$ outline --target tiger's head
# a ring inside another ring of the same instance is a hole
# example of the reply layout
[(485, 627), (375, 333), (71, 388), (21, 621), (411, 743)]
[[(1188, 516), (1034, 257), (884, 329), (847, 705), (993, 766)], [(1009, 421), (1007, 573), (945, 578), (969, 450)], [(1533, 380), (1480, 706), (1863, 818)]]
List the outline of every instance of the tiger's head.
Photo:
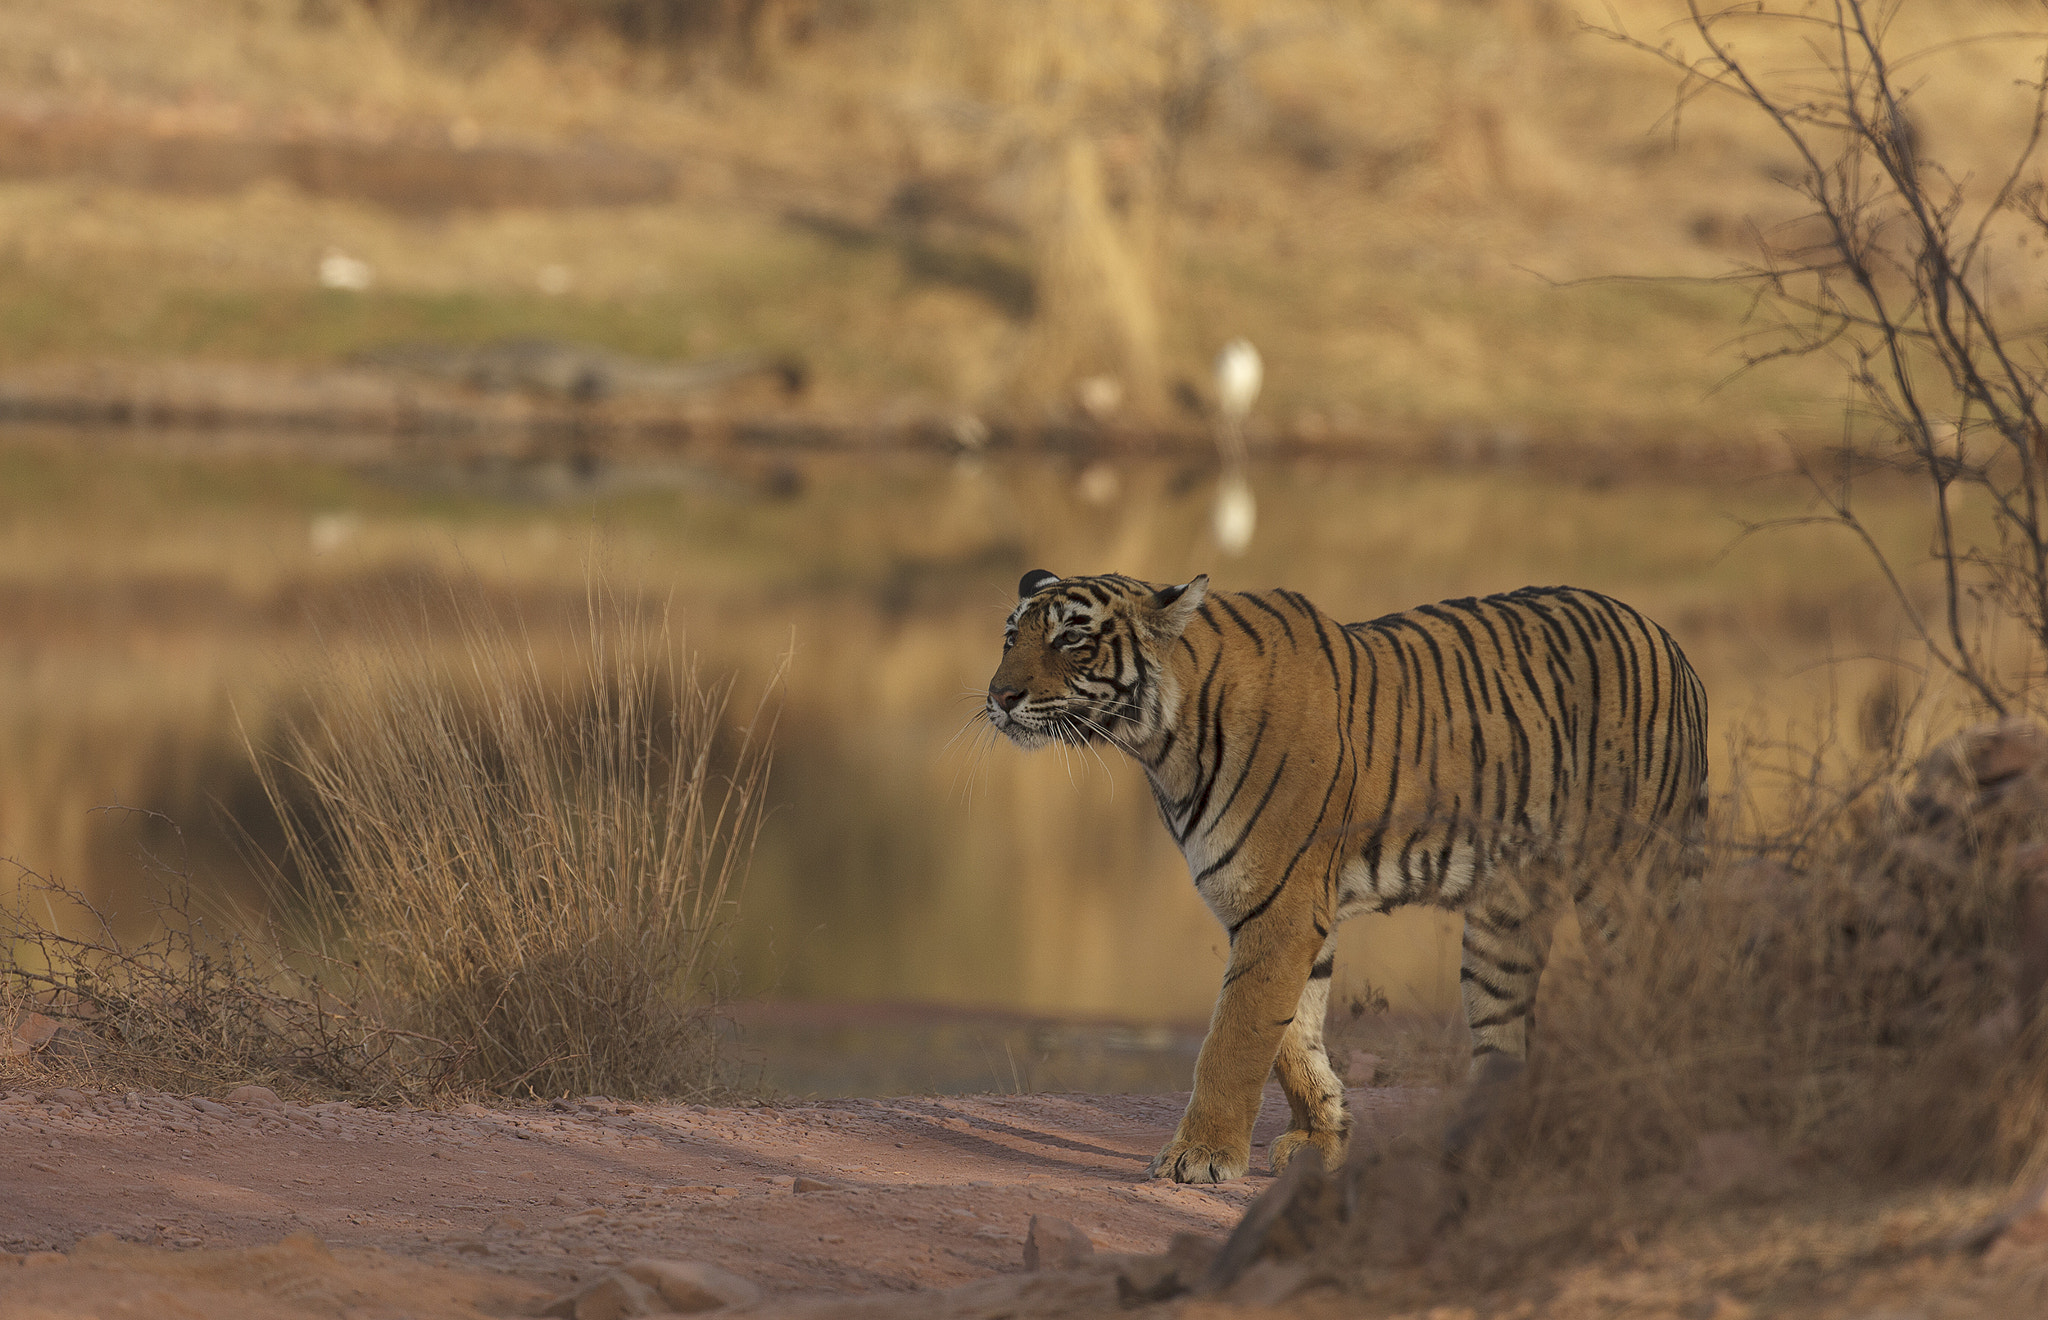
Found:
[(1161, 587), (1118, 574), (1063, 579), (1041, 568), (1023, 575), (1018, 600), (1006, 623), (1003, 657), (988, 688), (986, 711), (992, 725), (1020, 746), (1032, 749), (1052, 740), (1078, 744), (1101, 740), (1128, 747), (1155, 732), (1161, 679), (1169, 651), (1199, 607), (1206, 593), (1206, 575), (1181, 585)]

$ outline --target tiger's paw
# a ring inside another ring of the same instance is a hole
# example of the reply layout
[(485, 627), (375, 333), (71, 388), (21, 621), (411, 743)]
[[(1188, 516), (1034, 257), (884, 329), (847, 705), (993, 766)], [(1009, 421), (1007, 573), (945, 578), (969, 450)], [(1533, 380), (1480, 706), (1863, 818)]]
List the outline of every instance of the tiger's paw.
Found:
[(1219, 1183), (1243, 1177), (1249, 1170), (1249, 1149), (1245, 1147), (1228, 1147), (1191, 1140), (1175, 1136), (1148, 1165), (1148, 1175), (1154, 1178), (1168, 1178), (1181, 1183)]
[(1325, 1169), (1336, 1169), (1344, 1158), (1348, 1146), (1347, 1133), (1327, 1130), (1313, 1131), (1290, 1129), (1279, 1136), (1271, 1146), (1271, 1171), (1278, 1176), (1306, 1146), (1315, 1149), (1320, 1155)]

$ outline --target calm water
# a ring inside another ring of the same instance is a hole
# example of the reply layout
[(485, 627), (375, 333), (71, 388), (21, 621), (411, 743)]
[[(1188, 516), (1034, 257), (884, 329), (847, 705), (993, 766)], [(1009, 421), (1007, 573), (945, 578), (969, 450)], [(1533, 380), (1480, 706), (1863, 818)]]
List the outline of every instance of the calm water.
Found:
[[(990, 745), (966, 726), (999, 652), (1001, 623), (1023, 570), (1127, 571), (1165, 582), (1210, 570), (1219, 588), (1291, 584), (1346, 619), (1453, 595), (1566, 580), (1623, 594), (1678, 632), (1723, 712), (1809, 658), (1814, 643), (1783, 623), (1859, 608), (1832, 559), (1808, 557), (1795, 575), (1771, 552), (1725, 554), (1729, 511), (1772, 512), (1756, 485), (1636, 484), (1500, 470), (1305, 462), (1255, 471), (1261, 531), (1247, 559), (1224, 560), (1206, 538), (1213, 477), (1202, 459), (1121, 463), (899, 455), (835, 459), (749, 456), (572, 473), (547, 464), (429, 462), (370, 456), (339, 466), (279, 452), (212, 453), (206, 439), (0, 432), (0, 607), (0, 853), (74, 884), (138, 921), (151, 866), (182, 868), (210, 895), (247, 895), (247, 871), (232, 836), (260, 849), (273, 842), (239, 730), (262, 742), (336, 650), (366, 644), (350, 613), (409, 573), (473, 582), (517, 605), (539, 630), (578, 612), (591, 567), (667, 603), (711, 673), (730, 673), (749, 702), (786, 657), (772, 805), (733, 936), (738, 990), (757, 1001), (938, 1007), (745, 1017), (748, 1047), (791, 1060), (773, 1079), (792, 1091), (1180, 1087), (1221, 972), (1225, 943), (1156, 819), (1141, 776), (1115, 757)], [(1340, 961), (1340, 998), (1368, 979), (1398, 1005), (1444, 1009), (1454, 1001), (1455, 926), (1433, 913), (1352, 922)]]

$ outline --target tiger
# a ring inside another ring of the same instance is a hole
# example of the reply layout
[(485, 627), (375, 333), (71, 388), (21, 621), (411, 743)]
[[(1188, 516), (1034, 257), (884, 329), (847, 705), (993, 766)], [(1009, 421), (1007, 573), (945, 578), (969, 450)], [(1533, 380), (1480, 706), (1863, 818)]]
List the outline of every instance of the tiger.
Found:
[(1210, 592), (1206, 575), (1163, 587), (1119, 574), (1066, 577), (1041, 569), (1024, 574), (981, 713), (1018, 747), (1109, 744), (1138, 763), (1203, 900), (1228, 933), (1228, 961), (1182, 1117), (1147, 1173), (1179, 1182), (1222, 1182), (1245, 1176), (1266, 1077), (1276, 1074), (1290, 1106), (1290, 1125), (1269, 1148), (1275, 1174), (1309, 1147), (1333, 1168), (1347, 1147), (1351, 1118), (1322, 1040), (1339, 921), (1422, 903), (1464, 913), (1460, 983), (1476, 1083), (1526, 1058), (1537, 987), (1567, 895), (1586, 927), (1611, 942), (1624, 919), (1613, 876), (1697, 874), (1707, 789), (1705, 688), (1671, 635), (1623, 603), (1587, 589), (1543, 586), (1422, 606), (1361, 623), (1341, 624), (1293, 590)]

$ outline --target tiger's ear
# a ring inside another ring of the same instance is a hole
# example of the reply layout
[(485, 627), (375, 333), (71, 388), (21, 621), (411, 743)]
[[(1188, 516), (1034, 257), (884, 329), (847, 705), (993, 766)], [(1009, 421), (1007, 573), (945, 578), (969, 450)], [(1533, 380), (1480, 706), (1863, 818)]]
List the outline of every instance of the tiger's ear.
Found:
[(1184, 584), (1165, 587), (1155, 591), (1148, 601), (1149, 606), (1161, 615), (1161, 622), (1170, 639), (1178, 637), (1192, 618), (1206, 596), (1208, 577), (1204, 573)]
[(1043, 569), (1035, 569), (1024, 574), (1019, 584), (1019, 599), (1028, 599), (1047, 586), (1060, 580), (1058, 575)]

